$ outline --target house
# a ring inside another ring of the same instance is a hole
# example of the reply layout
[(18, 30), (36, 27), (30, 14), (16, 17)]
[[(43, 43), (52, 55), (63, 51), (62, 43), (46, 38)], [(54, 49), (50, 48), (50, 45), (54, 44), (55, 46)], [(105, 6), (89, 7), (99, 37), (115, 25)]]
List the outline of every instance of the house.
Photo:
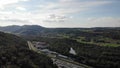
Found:
[(69, 53), (75, 55), (77, 54), (73, 48), (71, 46)]
[(38, 49), (44, 49), (48, 47), (49, 45), (45, 42), (33, 42), (34, 47), (36, 47)]

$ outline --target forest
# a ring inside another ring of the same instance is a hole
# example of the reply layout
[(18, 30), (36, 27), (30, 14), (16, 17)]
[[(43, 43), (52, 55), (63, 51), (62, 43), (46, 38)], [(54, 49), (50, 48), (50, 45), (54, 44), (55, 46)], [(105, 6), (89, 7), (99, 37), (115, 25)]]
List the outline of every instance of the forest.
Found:
[(39, 54), (32, 51), (28, 49), (27, 43), (25, 39), (24, 41), (24, 39), (11, 34), (7, 34), (2, 32), (0, 32), (0, 68), (57, 68), (57, 66), (53, 64), (52, 60), (48, 57), (42, 54)]
[[(39, 35), (33, 36), (21, 36), (28, 40), (35, 41), (42, 41), (46, 42), (50, 44), (49, 49), (57, 52), (67, 56), (80, 63), (82, 63), (91, 66), (95, 68), (120, 68), (120, 36), (120, 28), (60, 28), (54, 29), (54, 28), (52, 29), (48, 29), (43, 32), (43, 35), (42, 33)], [(69, 53), (69, 51), (71, 47), (76, 51), (77, 55), (73, 55)]]
[[(40, 26), (32, 25), (34, 26), (29, 26), (25, 25), (27, 26), (20, 26), (18, 30), (15, 25), (14, 28), (12, 26), (8, 28), (9, 27), (5, 27), (1, 29), (6, 32), (10, 29), (13, 31), (9, 32), (23, 38), (24, 40), (35, 41), (43, 41), (49, 44), (50, 46), (47, 48), (69, 57), (70, 58), (75, 61), (86, 65), (91, 66), (94, 68), (120, 68), (120, 32), (120, 28), (108, 27), (102, 28), (98, 27), (94, 28), (45, 28)], [(16, 36), (13, 38), (9, 38), (12, 37), (7, 35), (8, 39), (4, 38), (4, 34), (3, 33), (0, 37), (1, 37), (0, 41), (1, 47), (1, 56), (5, 56), (4, 55), (4, 53), (8, 53), (10, 52), (11, 56), (12, 54), (16, 54), (16, 56), (15, 57), (22, 53), (22, 54), (23, 55), (18, 57), (19, 60), (22, 56), (27, 57), (24, 61), (22, 57), (22, 59), (25, 63), (25, 61), (30, 61), (25, 64), (31, 64), (30, 66), (33, 65), (33, 67), (35, 66), (39, 67), (39, 65), (43, 67), (40, 68), (44, 68), (45, 65), (50, 66), (45, 68), (56, 68), (56, 66), (52, 64), (52, 61), (47, 57), (43, 55), (39, 55), (33, 52), (28, 50), (25, 43), (22, 43), (21, 45), (21, 41), (17, 41), (19, 40)], [(70, 54), (69, 52), (71, 47), (75, 50), (77, 54), (75, 55)], [(19, 66), (23, 65), (19, 63), (18, 60), (14, 60), (17, 61), (15, 64)], [(30, 57), (34, 55), (36, 58), (36, 60)], [(36, 61), (38, 62), (38, 59), (42, 62), (40, 63), (36, 63)], [(6, 46), (4, 45), (9, 45), (10, 44), (13, 46)], [(10, 63), (4, 63), (4, 65), (8, 64)], [(12, 50), (17, 50), (12, 52), (11, 52)], [(12, 61), (10, 60), (11, 61), (10, 64), (12, 64)], [(39, 56), (41, 56), (41, 57), (37, 58)], [(3, 48), (5, 51), (2, 50)], [(12, 30), (15, 29), (14, 31)], [(22, 41), (24, 42), (23, 39)], [(9, 57), (12, 58), (14, 57)], [(5, 61), (6, 62), (9, 60)], [(45, 63), (44, 65), (42, 64)], [(2, 38), (3, 36), (3, 40)], [(9, 49), (10, 51), (8, 51)], [(4, 59), (3, 57), (2, 59)], [(21, 60), (20, 62), (22, 62)], [(34, 62), (35, 60), (35, 64)], [(22, 49), (24, 50), (21, 50)], [(14, 53), (15, 52), (17, 53)], [(5, 54), (6, 55), (8, 54)], [(42, 58), (42, 61), (41, 59)], [(46, 59), (43, 59), (44, 58)], [(48, 62), (45, 62), (46, 61)]]
[[(120, 46), (115, 47), (113, 46), (101, 46), (96, 44), (86, 43), (81, 42), (74, 39), (68, 38), (57, 38), (41, 37), (34, 37), (31, 39), (28, 40), (35, 41), (44, 41), (50, 44), (50, 46), (48, 48), (53, 51), (55, 51), (62, 54), (67, 56), (80, 63), (81, 63), (91, 66), (95, 68), (120, 68)], [(76, 51), (77, 55), (73, 55), (69, 53), (71, 47)]]

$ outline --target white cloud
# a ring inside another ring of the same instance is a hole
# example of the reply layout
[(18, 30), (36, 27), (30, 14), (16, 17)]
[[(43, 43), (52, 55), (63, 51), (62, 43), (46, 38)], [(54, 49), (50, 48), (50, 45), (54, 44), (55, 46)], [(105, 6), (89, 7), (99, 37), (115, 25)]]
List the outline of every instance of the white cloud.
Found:
[(71, 18), (72, 17), (69, 17), (62, 15), (50, 14), (48, 17), (47, 16), (43, 22), (57, 22), (55, 23), (59, 22), (63, 22)]
[[(65, 22), (65, 21), (70, 19), (70, 16), (72, 16), (72, 14), (75, 14), (90, 10), (91, 9), (96, 6), (100, 6), (112, 3), (109, 1), (90, 1), (92, 2), (84, 1), (82, 2), (78, 0), (59, 0), (59, 1), (54, 3), (48, 2), (44, 4), (40, 4), (39, 6), (39, 10), (37, 10), (37, 14), (46, 14), (42, 16), (44, 17), (43, 23), (44, 22)], [(58, 16), (63, 17), (61, 16), (65, 17), (69, 17), (68, 18), (62, 19), (57, 19), (56, 17), (60, 17)], [(52, 15), (54, 18), (51, 19), (47, 17), (50, 17), (52, 13), (53, 14), (55, 15)]]
[(61, 2), (73, 2), (78, 0), (58, 0)]
[(27, 8), (21, 7), (16, 7), (17, 10), (25, 11), (26, 9)]
[(83, 11), (88, 10), (94, 7), (98, 6), (102, 6), (108, 4), (112, 3), (110, 2), (112, 1), (96, 1), (98, 0), (94, 1), (86, 1), (72, 0), (60, 0), (57, 2), (47, 2), (44, 4), (40, 4), (39, 7), (40, 10), (38, 11), (51, 11), (51, 13), (52, 13), (56, 14), (54, 13), (60, 14), (58, 13), (65, 14), (69, 14)]
[(98, 18), (88, 18), (87, 22), (86, 20), (87, 24), (89, 24), (89, 26), (94, 27), (120, 27), (120, 18), (108, 17), (102, 17)]
[[(57, 2), (46, 2), (42, 4), (41, 3), (39, 4), (34, 5), (34, 7), (33, 8), (31, 3), (31, 6), (25, 5), (19, 5), (18, 3), (22, 1), (22, 2), (25, 1), (31, 1), (29, 0), (0, 0), (0, 25), (5, 25), (14, 24), (18, 25), (31, 24), (35, 24), (42, 25), (46, 26), (46, 25), (55, 27), (52, 25), (51, 24), (53, 23), (55, 26), (71, 26), (69, 27), (76, 26), (86, 26), (84, 27), (93, 26), (117, 26), (115, 25), (119, 26), (120, 19), (118, 18), (109, 17), (95, 18), (91, 19), (91, 17), (89, 20), (83, 19), (85, 23), (78, 23), (82, 20), (79, 18), (76, 22), (76, 20), (72, 15), (84, 12), (84, 11), (88, 11), (97, 6), (102, 6), (107, 4), (111, 4), (111, 1), (107, 1), (101, 0), (102, 1), (94, 0), (96, 1), (91, 1), (87, 2), (89, 1), (72, 0), (60, 0)], [(10, 9), (12, 6), (12, 11), (5, 10), (8, 8)], [(59, 23), (59, 24), (55, 22), (63, 22), (63, 23)], [(29, 9), (29, 11), (27, 11), (25, 10)], [(52, 23), (48, 24), (50, 23), (48, 22), (52, 22)], [(66, 24), (63, 24), (64, 22)], [(4, 12), (3, 10), (4, 8)], [(19, 10), (21, 11), (18, 11)], [(21, 12), (22, 11), (24, 12)], [(112, 23), (113, 22), (115, 23)]]
[(72, 0), (60, 0), (60, 2), (55, 5), (53, 5), (59, 7), (58, 12), (61, 8), (61, 12), (66, 14), (66, 13), (70, 14), (69, 13), (71, 14), (72, 13), (77, 13), (82, 11), (86, 11), (93, 8), (93, 7), (107, 5), (105, 4), (109, 4), (112, 2), (110, 1), (96, 1), (98, 0), (94, 1), (86, 1)]
[(80, 18), (82, 19), (76, 18), (78, 19), (73, 18), (64, 22), (58, 23), (53, 23), (55, 22), (51, 23), (48, 23), (46, 24), (48, 28), (49, 27), (54, 27), (52, 26), (57, 27), (84, 27), (82, 28), (89, 27), (120, 27), (120, 16), (119, 18), (109, 17), (104, 17), (92, 18), (92, 17), (87, 19), (85, 18)]
[(4, 9), (5, 7), (15, 3), (17, 3), (21, 1), (29, 1), (27, 0), (0, 0), (0, 9)]

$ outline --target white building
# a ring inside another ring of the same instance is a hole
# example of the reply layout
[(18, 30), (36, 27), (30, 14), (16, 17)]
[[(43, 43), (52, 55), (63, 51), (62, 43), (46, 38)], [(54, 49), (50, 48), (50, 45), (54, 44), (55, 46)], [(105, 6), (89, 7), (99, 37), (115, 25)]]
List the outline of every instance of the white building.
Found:
[(71, 46), (69, 53), (75, 55), (77, 54), (73, 48)]

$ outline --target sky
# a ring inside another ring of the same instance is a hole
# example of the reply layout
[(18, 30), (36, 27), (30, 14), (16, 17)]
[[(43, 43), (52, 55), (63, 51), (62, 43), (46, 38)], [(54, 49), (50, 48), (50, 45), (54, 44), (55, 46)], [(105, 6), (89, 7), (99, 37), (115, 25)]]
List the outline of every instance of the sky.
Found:
[(17, 25), (41, 25), (41, 26), (54, 28), (55, 27), (120, 27), (120, 0), (0, 0), (0, 26)]

